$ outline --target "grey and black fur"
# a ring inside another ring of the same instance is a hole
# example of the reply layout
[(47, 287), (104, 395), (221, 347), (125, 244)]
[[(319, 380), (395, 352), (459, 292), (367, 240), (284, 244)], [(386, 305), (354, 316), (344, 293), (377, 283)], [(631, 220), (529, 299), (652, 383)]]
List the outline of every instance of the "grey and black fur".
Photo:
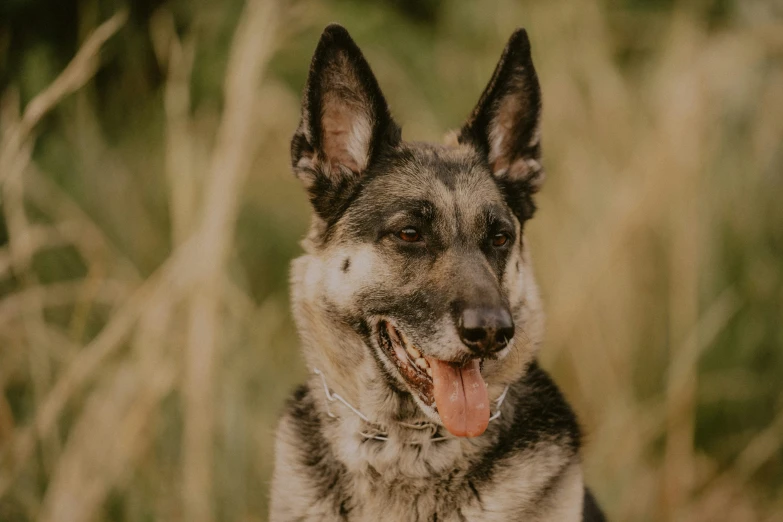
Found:
[[(540, 161), (541, 94), (524, 29), (514, 32), (477, 107), (449, 145), (404, 142), (368, 63), (345, 29), (333, 24), (325, 29), (314, 55), (304, 96), (302, 118), (291, 145), (293, 171), (303, 181), (314, 210), (311, 229), (303, 244), (305, 253), (292, 264), (292, 301), (307, 367), (321, 371), (328, 386), (371, 420), (371, 426), (339, 402), (328, 402), (321, 378), (315, 375), (293, 395), (278, 428), (271, 505), (271, 521), (581, 521), (605, 520), (582, 481), (579, 425), (557, 387), (535, 361), (543, 330), (543, 315), (523, 229), (535, 210), (534, 196), (545, 176)], [(392, 324), (426, 356), (456, 363), (481, 358), (481, 373), (493, 402), (509, 386), (499, 417), (478, 438), (453, 437), (442, 427), (438, 413), (428, 395), (405, 378), (385, 347), (383, 324)], [(466, 333), (466, 313), (477, 310), (489, 311), (490, 337), (476, 341)], [(407, 427), (423, 421), (435, 424), (435, 433)], [(361, 434), (382, 426), (386, 441)]]

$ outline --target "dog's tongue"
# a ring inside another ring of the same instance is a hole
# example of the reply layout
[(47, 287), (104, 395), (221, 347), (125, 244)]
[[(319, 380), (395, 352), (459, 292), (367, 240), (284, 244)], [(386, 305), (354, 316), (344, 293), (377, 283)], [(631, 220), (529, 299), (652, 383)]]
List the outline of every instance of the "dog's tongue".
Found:
[(487, 389), (480, 373), (479, 360), (475, 359), (462, 368), (457, 365), (432, 358), (427, 358), (433, 373), (434, 395), (440, 417), (445, 427), (454, 435), (462, 437), (475, 437), (480, 435), (486, 430), (489, 420), (489, 401)]

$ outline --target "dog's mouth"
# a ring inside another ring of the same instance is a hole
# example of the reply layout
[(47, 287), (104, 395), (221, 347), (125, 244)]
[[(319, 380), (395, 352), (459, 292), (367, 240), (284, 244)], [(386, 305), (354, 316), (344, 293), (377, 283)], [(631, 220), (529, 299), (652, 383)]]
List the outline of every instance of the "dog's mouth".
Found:
[(379, 344), (396, 367), (409, 388), (426, 404), (432, 407), (433, 403), (445, 428), (454, 435), (462, 437), (474, 437), (480, 435), (486, 430), (489, 420), (489, 400), (486, 384), (481, 375), (481, 360), (477, 358), (470, 359), (464, 364), (441, 360), (425, 355), (408, 340), (406, 336), (389, 321), (381, 320), (378, 324), (377, 332)]

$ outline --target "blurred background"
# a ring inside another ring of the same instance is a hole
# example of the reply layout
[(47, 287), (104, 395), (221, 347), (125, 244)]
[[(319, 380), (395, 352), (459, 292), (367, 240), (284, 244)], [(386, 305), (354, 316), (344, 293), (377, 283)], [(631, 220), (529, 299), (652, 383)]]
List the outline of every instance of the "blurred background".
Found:
[(780, 0), (586, 0), (576, 1), (348, 0), (274, 2), (258, 0), (1, 0), (0, 22), (0, 521), (266, 521), (274, 428), (286, 398), (305, 374), (289, 309), (288, 266), (308, 225), (309, 203), (289, 167), (289, 140), (298, 121), (300, 95), (319, 32), (332, 20), (344, 24), (367, 55), (407, 139), (438, 141), (468, 116), (514, 27), (527, 27), (544, 93), (544, 164), (549, 172), (536, 217), (527, 227), (549, 322), (541, 357), (579, 414), (588, 440), (584, 453), (587, 480), (613, 521), (782, 521), (783, 517), (783, 4)]

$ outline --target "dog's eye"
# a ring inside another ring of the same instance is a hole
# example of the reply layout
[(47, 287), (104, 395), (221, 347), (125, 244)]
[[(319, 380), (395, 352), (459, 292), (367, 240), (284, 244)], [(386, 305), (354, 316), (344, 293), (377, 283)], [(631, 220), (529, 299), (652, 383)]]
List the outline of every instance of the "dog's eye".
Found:
[(492, 238), (492, 245), (496, 247), (500, 247), (504, 246), (507, 242), (509, 238), (508, 234), (504, 233), (496, 233)]
[(421, 235), (419, 231), (414, 228), (410, 227), (406, 227), (398, 232), (397, 235), (399, 238), (406, 242), (417, 242), (421, 240)]

